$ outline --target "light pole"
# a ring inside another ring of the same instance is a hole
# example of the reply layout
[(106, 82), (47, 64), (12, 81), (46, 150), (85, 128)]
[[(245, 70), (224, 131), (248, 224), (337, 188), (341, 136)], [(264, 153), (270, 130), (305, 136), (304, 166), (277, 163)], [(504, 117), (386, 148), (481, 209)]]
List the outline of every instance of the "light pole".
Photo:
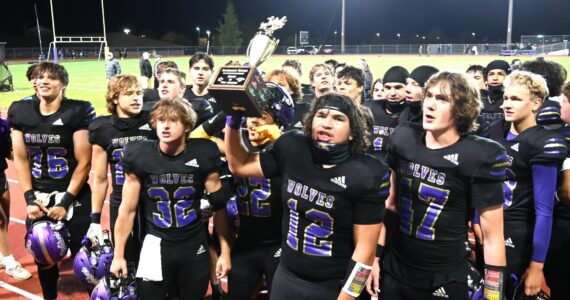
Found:
[(377, 32), (376, 34), (378, 41), (378, 45), (380, 42), (380, 33)]
[(211, 32), (208, 30), (206, 31), (207, 37), (207, 45), (206, 54), (209, 54), (210, 40), (210, 36)]
[(400, 33), (397, 33), (396, 35), (398, 39), (398, 43), (399, 42), (401, 34), (400, 36)]
[(341, 53), (344, 54), (345, 52), (345, 0), (342, 0), (342, 9), (341, 28)]
[(196, 27), (197, 35), (198, 33), (197, 39), (197, 43), (199, 47), (200, 45), (200, 27)]
[(544, 35), (540, 34), (542, 35), (537, 35), (537, 38), (541, 39), (541, 42), (543, 50), (544, 52)]
[(509, 0), (508, 17), (507, 37), (507, 45), (510, 45), (512, 41), (512, 28), (513, 10), (513, 0)]
[(131, 30), (129, 28), (125, 28), (123, 31), (124, 33), (128, 35), (129, 34)]

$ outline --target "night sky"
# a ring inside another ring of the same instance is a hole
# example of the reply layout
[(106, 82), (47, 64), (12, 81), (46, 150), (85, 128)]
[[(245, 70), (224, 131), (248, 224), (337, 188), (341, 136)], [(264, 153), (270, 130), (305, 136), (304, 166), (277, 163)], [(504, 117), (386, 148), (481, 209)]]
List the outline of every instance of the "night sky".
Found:
[[(508, 0), (346, 0), (347, 13), (346, 44), (395, 42), (397, 33), (401, 33), (402, 40), (413, 41), (415, 34), (426, 35), (437, 27), (448, 40), (471, 39), (463, 42), (472, 42), (471, 32), (475, 32), (477, 42), (499, 42), (506, 39)], [(226, 6), (227, 0), (208, 0), (204, 1), (188, 0), (105, 0), (107, 32), (118, 32), (130, 27), (131, 34), (144, 35), (157, 38), (170, 31), (184, 34), (195, 40), (197, 34), (195, 27), (200, 26), (203, 36), (208, 28), (214, 34)], [(234, 0), (242, 31), (246, 34), (245, 41), (249, 40), (261, 22), (271, 15), (280, 16), (286, 15), (289, 20), (285, 28), (275, 35), (284, 41), (291, 40), (293, 35), (300, 30), (309, 30), (311, 43), (334, 43), (334, 30), (339, 32), (336, 42), (340, 41), (340, 21), (341, 9), (340, 0)], [(515, 0), (513, 28), (513, 41), (518, 41), (521, 34), (570, 34), (570, 0)], [(53, 0), (57, 34), (101, 33), (100, 0)], [(0, 7), (0, 33), (23, 34), (25, 30), (35, 26), (33, 4), (37, 3), (41, 26), (51, 28), (49, 0), (2, 0)], [(380, 41), (375, 35), (380, 32)]]

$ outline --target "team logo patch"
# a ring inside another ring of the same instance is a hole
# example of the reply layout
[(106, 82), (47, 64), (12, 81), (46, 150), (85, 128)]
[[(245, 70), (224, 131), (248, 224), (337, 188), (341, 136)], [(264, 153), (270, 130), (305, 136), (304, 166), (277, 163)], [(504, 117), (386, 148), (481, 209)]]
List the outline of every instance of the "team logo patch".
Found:
[(59, 119), (53, 122), (52, 125), (63, 126), (64, 124), (61, 118), (59, 118)]
[(446, 292), (444, 288), (445, 287), (440, 287), (432, 293), (433, 296), (445, 298), (449, 298), (449, 296)]
[(203, 245), (200, 245), (200, 247), (197, 252), (196, 255), (198, 255), (202, 254), (206, 252), (205, 247), (204, 249)]
[(145, 124), (137, 129), (141, 130), (150, 131), (152, 130), (148, 123), (146, 124)]
[(519, 143), (517, 143), (511, 146), (512, 151), (513, 150), (517, 152), (519, 151)]
[(458, 165), (458, 154), (456, 153), (454, 154), (448, 154), (443, 156), (443, 158), (447, 160), (456, 165)]
[(345, 176), (338, 176), (340, 177), (335, 177), (330, 179), (331, 182), (341, 187), (346, 188), (347, 188), (346, 184), (345, 183)]
[(282, 251), (280, 247), (274, 254), (274, 258), (279, 258), (281, 255), (281, 251)]
[(199, 167), (199, 165), (196, 159), (193, 159), (185, 163), (186, 166), (197, 167)]

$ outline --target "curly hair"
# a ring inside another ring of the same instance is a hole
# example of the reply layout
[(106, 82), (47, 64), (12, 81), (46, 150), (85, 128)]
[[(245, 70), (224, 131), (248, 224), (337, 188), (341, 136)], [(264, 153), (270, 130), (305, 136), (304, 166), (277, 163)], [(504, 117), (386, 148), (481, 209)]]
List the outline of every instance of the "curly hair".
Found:
[(566, 80), (567, 74), (565, 68), (557, 62), (552, 61), (536, 60), (528, 61), (522, 64), (521, 69), (527, 71), (540, 75), (546, 80), (549, 92), (549, 96), (555, 97), (560, 95), (562, 86)]
[(191, 131), (193, 130), (197, 119), (197, 115), (186, 100), (182, 98), (174, 98), (176, 99), (161, 100), (156, 103), (153, 107), (150, 113), (150, 118), (151, 126), (156, 129), (157, 123), (160, 119), (169, 118), (176, 115), (183, 124), (187, 130), (186, 139), (189, 139)]
[(442, 91), (449, 91), (441, 93), (449, 97), (451, 104), (452, 114), (456, 124), (458, 132), (462, 135), (466, 134), (470, 132), (475, 132), (479, 126), (477, 119), (480, 114), (483, 105), (480, 97), (480, 93), (472, 81), (466, 74), (460, 73), (443, 71), (432, 75), (426, 84), (426, 91), (441, 83), (440, 87)]
[(505, 80), (504, 85), (506, 87), (510, 85), (516, 85), (524, 87), (528, 89), (531, 95), (544, 100), (549, 94), (547, 83), (543, 76), (527, 71), (522, 71), (518, 70), (511, 73)]
[(123, 74), (114, 76), (109, 80), (105, 97), (106, 99), (106, 107), (109, 113), (116, 113), (116, 109), (117, 105), (114, 101), (118, 99), (121, 93), (125, 93), (132, 88), (142, 91), (142, 87), (136, 76), (129, 74)]
[(307, 139), (312, 139), (312, 132), (313, 120), (316, 114), (320, 109), (322, 103), (333, 99), (345, 102), (348, 112), (347, 116), (349, 120), (349, 124), (352, 138), (351, 142), (349, 140), (351, 153), (356, 154), (362, 154), (367, 152), (370, 146), (370, 132), (369, 128), (370, 118), (369, 112), (363, 111), (357, 103), (350, 97), (335, 92), (331, 92), (320, 97), (316, 100), (309, 113), (305, 116), (303, 129), (304, 135)]

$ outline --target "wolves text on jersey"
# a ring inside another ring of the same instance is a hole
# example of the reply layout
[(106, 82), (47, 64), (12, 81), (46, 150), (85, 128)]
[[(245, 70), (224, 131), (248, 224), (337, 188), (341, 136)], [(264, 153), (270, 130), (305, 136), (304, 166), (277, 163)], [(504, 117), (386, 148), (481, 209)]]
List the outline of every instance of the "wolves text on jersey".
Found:
[(327, 208), (332, 208), (335, 200), (334, 196), (326, 194), (308, 186), (290, 179), (288, 179), (287, 192), (316, 204), (317, 205)]
[(401, 165), (400, 170), (401, 174), (405, 174), (408, 175), (425, 180), (431, 183), (434, 183), (441, 186), (445, 184), (446, 174), (438, 171), (434, 169), (412, 162), (406, 162)]
[(184, 185), (190, 185), (194, 183), (194, 174), (189, 174), (169, 173), (165, 173), (167, 174), (150, 175), (150, 178), (153, 185), (157, 185), (158, 184), (163, 185), (167, 184)]

